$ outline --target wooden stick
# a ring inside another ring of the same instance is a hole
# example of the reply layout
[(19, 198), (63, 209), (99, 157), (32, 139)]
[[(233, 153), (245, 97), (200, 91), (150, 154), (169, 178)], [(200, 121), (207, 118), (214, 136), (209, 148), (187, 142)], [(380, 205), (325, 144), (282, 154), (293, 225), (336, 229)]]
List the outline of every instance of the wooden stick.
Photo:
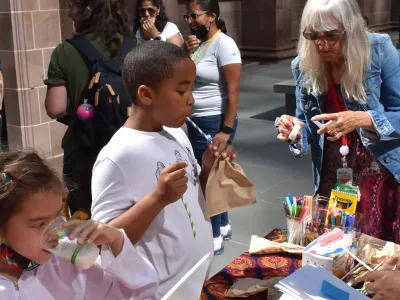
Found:
[(351, 256), (362, 265), (369, 271), (373, 271), (374, 270), (370, 267), (360, 259), (348, 250), (345, 248), (342, 249)]

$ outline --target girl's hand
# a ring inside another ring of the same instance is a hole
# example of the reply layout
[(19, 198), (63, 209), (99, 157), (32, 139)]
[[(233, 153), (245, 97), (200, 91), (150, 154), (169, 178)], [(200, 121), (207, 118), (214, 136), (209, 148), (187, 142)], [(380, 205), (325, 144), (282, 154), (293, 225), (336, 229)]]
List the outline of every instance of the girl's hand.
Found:
[(142, 25), (142, 29), (145, 37), (146, 36), (147, 36), (153, 39), (159, 36), (159, 32), (155, 25), (155, 23), (153, 19), (142, 19), (141, 21)]
[(66, 229), (72, 229), (72, 232), (69, 237), (72, 240), (78, 237), (78, 242), (79, 244), (83, 243), (88, 238), (87, 244), (94, 244), (98, 246), (105, 244), (109, 245), (115, 257), (117, 257), (122, 250), (124, 241), (124, 234), (120, 231), (112, 226), (108, 225), (92, 220), (83, 221), (79, 220), (71, 220), (63, 225)]

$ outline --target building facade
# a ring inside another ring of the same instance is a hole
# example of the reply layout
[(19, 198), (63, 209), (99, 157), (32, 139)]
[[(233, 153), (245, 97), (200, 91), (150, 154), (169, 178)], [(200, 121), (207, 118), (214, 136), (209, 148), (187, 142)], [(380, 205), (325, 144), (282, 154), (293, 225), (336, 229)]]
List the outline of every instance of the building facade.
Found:
[[(61, 141), (66, 128), (61, 124), (52, 120), (48, 117), (44, 108), (46, 89), (43, 83), (52, 52), (60, 42), (73, 35), (73, 24), (68, 18), (68, 0), (0, 0), (0, 59), (2, 63), (5, 85), (5, 107), (7, 118), (8, 144), (11, 149), (26, 148), (33, 148), (51, 161), (57, 168), (61, 169), (62, 161)], [(226, 21), (229, 35), (235, 39), (245, 58), (268, 59), (275, 60), (294, 56), (299, 32), (299, 20), (306, 0), (220, 0), (221, 15)], [(399, 28), (400, 0), (359, 0), (360, 7), (371, 20), (372, 29), (385, 31)], [(185, 11), (185, 0), (164, 0), (169, 18), (178, 25), (184, 35), (189, 34), (188, 26), (182, 18)], [(128, 0), (130, 11), (134, 12), (135, 1)]]

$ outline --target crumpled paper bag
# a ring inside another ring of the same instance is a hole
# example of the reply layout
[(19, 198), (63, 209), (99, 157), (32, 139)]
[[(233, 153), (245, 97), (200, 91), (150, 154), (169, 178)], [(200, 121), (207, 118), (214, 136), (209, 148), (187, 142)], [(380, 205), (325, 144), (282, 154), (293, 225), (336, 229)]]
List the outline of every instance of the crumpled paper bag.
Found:
[(389, 242), (378, 239), (364, 234), (362, 234), (358, 242), (357, 247), (357, 253), (358, 257), (373, 268), (374, 266), (379, 264), (383, 261), (392, 256), (397, 252), (400, 251), (400, 245), (394, 244), (393, 242)]
[(229, 160), (221, 159), (217, 159), (214, 163), (209, 175), (206, 188), (206, 216), (211, 217), (222, 213), (228, 211), (233, 208), (241, 207), (256, 203), (256, 193), (253, 184), (249, 181), (240, 165)]
[(282, 296), (282, 292), (281, 292), (274, 287), (279, 281), (283, 279), (283, 277), (277, 277), (267, 280), (263, 280), (252, 278), (246, 278), (240, 279), (234, 283), (232, 287), (228, 291), (225, 295), (226, 298), (247, 298), (258, 294), (268, 290), (268, 300), (278, 300)]
[(279, 243), (271, 241), (267, 239), (252, 235), (251, 239), (249, 252), (251, 255), (256, 254), (260, 255), (271, 254), (288, 253), (302, 255), (304, 247), (292, 244), (286, 243)]
[[(378, 239), (364, 234), (362, 234), (358, 242), (357, 247), (357, 256), (374, 270), (379, 270), (383, 262), (400, 250), (400, 245)], [(369, 271), (365, 267), (361, 265), (352, 272), (350, 279), (353, 286), (365, 281), (366, 276)]]

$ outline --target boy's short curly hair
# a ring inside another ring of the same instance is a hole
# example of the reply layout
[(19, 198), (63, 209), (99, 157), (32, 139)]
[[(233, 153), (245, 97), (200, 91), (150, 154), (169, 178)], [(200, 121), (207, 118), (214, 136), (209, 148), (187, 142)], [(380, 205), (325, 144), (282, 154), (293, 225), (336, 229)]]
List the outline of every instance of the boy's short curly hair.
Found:
[(175, 63), (186, 58), (190, 59), (189, 55), (181, 48), (171, 43), (159, 41), (148, 41), (135, 47), (126, 57), (123, 65), (122, 74), (123, 80), (133, 104), (137, 99), (137, 94), (138, 88), (142, 85), (148, 86), (156, 90), (161, 86), (162, 82), (170, 78), (173, 74), (173, 67)]

